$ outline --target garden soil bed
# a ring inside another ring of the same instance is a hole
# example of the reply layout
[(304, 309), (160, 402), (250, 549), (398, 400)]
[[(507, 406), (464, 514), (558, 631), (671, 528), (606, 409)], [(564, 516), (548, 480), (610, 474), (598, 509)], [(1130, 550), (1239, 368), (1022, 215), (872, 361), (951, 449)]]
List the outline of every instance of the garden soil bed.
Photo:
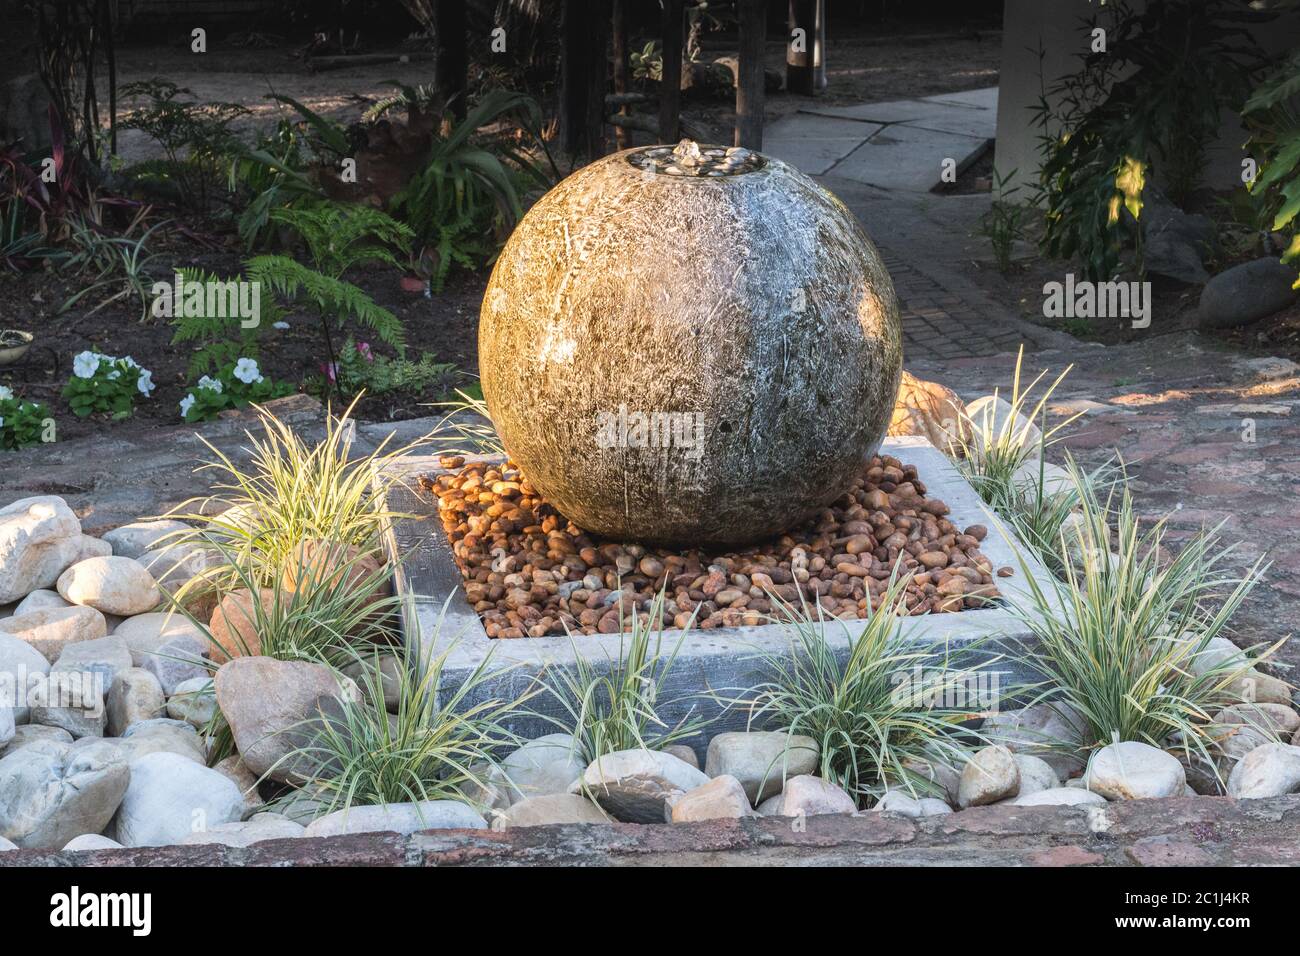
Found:
[[(885, 599), (894, 565), (902, 558), (902, 572), (914, 574), (901, 598), (910, 615), (984, 608), (999, 597), (994, 576), (1010, 576), (1011, 567), (996, 568), (978, 549), (988, 530), (982, 525), (961, 526), (943, 501), (929, 496), (916, 468), (890, 456), (873, 458), (852, 488), (812, 520), (772, 540), (738, 551), (677, 550), (606, 541), (577, 527), (552, 508), (511, 463), (469, 462), (457, 456), (442, 459), (446, 473), (421, 478), (421, 488), (435, 496), (470, 605), (479, 613), (488, 637), (517, 638), (566, 633), (614, 633), (632, 628), (634, 616), (655, 625), (684, 628), (694, 623), (701, 628), (756, 626), (780, 618), (788, 607), (820, 608), (828, 617), (864, 618)], [(650, 621), (656, 595), (663, 591), (662, 621)]]

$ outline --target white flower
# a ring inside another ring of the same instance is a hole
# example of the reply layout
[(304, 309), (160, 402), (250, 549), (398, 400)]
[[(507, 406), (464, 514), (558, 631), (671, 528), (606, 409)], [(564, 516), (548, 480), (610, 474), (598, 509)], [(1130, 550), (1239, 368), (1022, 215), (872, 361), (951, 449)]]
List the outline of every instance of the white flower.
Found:
[(120, 378), (120, 370), (114, 369), (105, 377), (109, 380), (113, 380), (114, 381)]
[(3, 427), (4, 423), (4, 418), (0, 416), (0, 427)]
[(272, 324), (272, 328), (279, 330), (286, 330), (291, 327), (288, 322), (282, 321), (277, 321)]
[(89, 351), (84, 351), (74, 357), (73, 366), (74, 375), (79, 378), (88, 379), (93, 377), (100, 365), (100, 356), (96, 353)]
[(223, 392), (223, 387), (220, 381), (205, 375), (201, 378), (197, 384), (198, 388), (206, 389), (218, 393)]
[(156, 386), (151, 380), (151, 371), (145, 369), (141, 369), (137, 381), (137, 388), (144, 396), (149, 397)]
[(259, 371), (257, 362), (249, 358), (240, 358), (235, 365), (233, 372), (233, 376), (245, 384), (251, 384), (262, 381), (262, 377)]
[(138, 368), (138, 365), (131, 356), (126, 356), (119, 360), (121, 362), (128, 368)]
[(186, 417), (190, 409), (194, 405), (196, 400), (192, 392), (179, 402), (179, 406), (182, 417)]
[(5, 386), (0, 386), (0, 400), (7, 400), (13, 398), (13, 390)]

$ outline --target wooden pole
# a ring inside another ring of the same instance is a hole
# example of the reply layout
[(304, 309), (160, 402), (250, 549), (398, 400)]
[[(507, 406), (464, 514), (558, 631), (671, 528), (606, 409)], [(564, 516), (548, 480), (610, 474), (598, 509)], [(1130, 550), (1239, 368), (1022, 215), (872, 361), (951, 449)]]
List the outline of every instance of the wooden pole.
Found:
[(463, 0), (437, 0), (435, 11), (436, 39), (435, 84), (439, 92), (457, 119), (464, 119), (467, 110), (466, 98), (468, 67), (466, 8)]
[(583, 22), (585, 3), (581, 0), (564, 0), (561, 15), (561, 72), (559, 106), (559, 133), (562, 150), (570, 156), (576, 156), (581, 149), (582, 132), (586, 119), (587, 69), (586, 30)]
[(586, 21), (588, 50), (587, 63), (586, 121), (584, 135), (585, 152), (592, 159), (605, 155), (608, 150), (605, 132), (605, 96), (607, 92), (608, 72), (608, 59), (607, 52), (611, 27), (610, 0), (588, 0)]
[(814, 63), (817, 29), (816, 18), (817, 0), (789, 0), (789, 20), (786, 41), (786, 87), (789, 92), (801, 95), (814, 95), (816, 91), (816, 81)]
[[(621, 96), (627, 94), (628, 74), (627, 29), (626, 20), (626, 0), (613, 0), (612, 21), (613, 84), (615, 94)], [(623, 126), (615, 126), (615, 140), (617, 149), (621, 150), (629, 147), (629, 133)], [(629, 112), (627, 105), (620, 105), (618, 112), (620, 116), (627, 116)]]
[(765, 0), (738, 0), (739, 36), (738, 78), (736, 96), (735, 145), (757, 150), (761, 149), (765, 106), (764, 56), (766, 27)]
[(684, 0), (663, 0), (662, 37), (662, 73), (659, 116), (660, 142), (677, 143), (680, 132), (680, 93), (684, 24)]

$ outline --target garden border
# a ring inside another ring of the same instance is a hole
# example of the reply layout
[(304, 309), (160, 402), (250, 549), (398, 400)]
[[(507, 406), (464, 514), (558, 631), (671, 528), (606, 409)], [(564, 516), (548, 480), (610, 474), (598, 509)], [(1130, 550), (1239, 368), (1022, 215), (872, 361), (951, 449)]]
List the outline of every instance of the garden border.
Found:
[[(490, 699), (512, 700), (526, 693), (544, 667), (573, 668), (578, 652), (598, 671), (617, 658), (622, 634), (608, 634), (491, 640), (461, 588), (462, 579), (438, 515), (436, 499), (416, 487), (417, 476), (444, 473), (436, 455), (411, 455), (395, 460), (388, 468), (403, 479), (391, 485), (385, 507), (400, 516), (386, 528), (385, 546), (396, 565), (395, 583), (402, 602), (403, 628), (407, 645), (424, 662), (446, 653), (438, 693), (451, 693), (486, 663), (492, 672), (462, 703), (466, 708)], [(790, 654), (789, 638), (782, 624), (768, 625), (691, 631), (683, 641), (660, 697), (660, 716), (671, 725), (691, 712), (712, 720), (706, 735), (745, 728), (745, 716), (737, 710), (726, 711), (719, 701), (699, 693), (711, 691), (722, 697), (760, 681), (757, 656)], [(945, 501), (955, 524), (983, 523), (990, 530), (980, 549), (998, 567), (1010, 564), (1016, 574), (996, 580), (1007, 604), (1024, 606), (1029, 593), (1025, 570), (1051, 595), (1050, 573), (984, 502), (950, 460), (922, 437), (886, 437), (879, 450), (916, 466), (929, 495)], [(982, 663), (998, 674), (1003, 689), (1038, 679), (1019, 659), (1033, 637), (1006, 606), (944, 614), (927, 614), (906, 620), (914, 645), (962, 656), (970, 664)], [(559, 729), (545, 718), (559, 716), (558, 706), (539, 695), (506, 722), (509, 730), (529, 739)], [(849, 622), (823, 624), (826, 639), (842, 654), (847, 654)], [(708, 739), (702, 734), (685, 741), (701, 753)], [(664, 631), (664, 649), (674, 648), (678, 631)]]

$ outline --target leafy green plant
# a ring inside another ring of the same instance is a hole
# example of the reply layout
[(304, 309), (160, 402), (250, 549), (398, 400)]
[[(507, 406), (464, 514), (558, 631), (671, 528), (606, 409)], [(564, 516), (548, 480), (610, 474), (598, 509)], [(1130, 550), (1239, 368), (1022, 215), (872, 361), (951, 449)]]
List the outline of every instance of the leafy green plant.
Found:
[[(1300, 53), (1292, 53), (1278, 68), (1270, 72), (1255, 90), (1243, 108), (1243, 119), (1251, 133), (1247, 148), (1260, 165), (1257, 175), (1248, 185), (1249, 194), (1257, 200), (1262, 228), (1290, 236), (1280, 261), (1297, 265), (1300, 271), (1300, 147), (1300, 113), (1293, 104), (1300, 93)], [(1300, 275), (1293, 286), (1300, 289)]]
[(1008, 180), (1016, 174), (1015, 170), (1005, 175), (999, 174), (995, 168), (993, 172), (995, 196), (981, 221), (981, 232), (990, 242), (999, 271), (1005, 275), (1011, 271), (1014, 243), (1025, 238), (1024, 221), (1028, 212), (1025, 206), (1012, 198), (1019, 190), (1018, 186), (1007, 187)]
[[(978, 672), (958, 667), (948, 653), (920, 648), (907, 629), (903, 599), (908, 579), (896, 576), (855, 635), (844, 622), (826, 621), (819, 606), (814, 618), (806, 608), (783, 607), (779, 618), (789, 637), (792, 654), (762, 654), (761, 664), (769, 678), (735, 702), (749, 712), (749, 723), (815, 739), (820, 749), (819, 776), (844, 788), (862, 804), (898, 783), (915, 793), (933, 793), (935, 784), (916, 771), (917, 764), (934, 763), (958, 767), (965, 765), (966, 750), (954, 734), (961, 724), (983, 713), (944, 702), (959, 700), (980, 683)], [(843, 626), (847, 655), (826, 634), (836, 622)]]
[(261, 373), (255, 360), (241, 356), (235, 363), (224, 366), (212, 376), (204, 375), (179, 403), (181, 415), (185, 422), (192, 423), (213, 419), (223, 410), (264, 402), (290, 394), (295, 390), (291, 384), (267, 378)]
[(139, 301), (141, 322), (148, 316), (153, 279), (149, 266), (158, 256), (148, 251), (149, 239), (164, 223), (156, 223), (134, 239), (131, 234), (143, 219), (146, 210), (141, 212), (121, 236), (108, 235), (96, 226), (81, 219), (72, 219), (70, 240), (76, 249), (64, 259), (63, 267), (79, 275), (89, 275), (80, 289), (60, 305), (59, 314), (67, 312), (84, 298), (102, 289), (116, 289), (114, 293), (89, 311), (87, 317), (119, 299), (133, 296)]
[(231, 123), (250, 112), (239, 104), (219, 102), (201, 103), (189, 98), (193, 92), (159, 76), (146, 80), (123, 84), (118, 92), (124, 97), (143, 97), (145, 104), (130, 112), (120, 123), (121, 128), (141, 131), (159, 144), (167, 158), (165, 167), (153, 167), (153, 173), (165, 168), (173, 175), (183, 201), (199, 209), (207, 209), (211, 186), (219, 180), (220, 169), (234, 135), (230, 129)]
[[(192, 347), (187, 370), (191, 378), (216, 371), (243, 358), (255, 359), (259, 356), (261, 336), (284, 316), (284, 310), (270, 297), (264, 300), (258, 297), (256, 322), (248, 322), (234, 309), (227, 308), (183, 310), (170, 320), (174, 330), (171, 344)], [(185, 288), (231, 287), (245, 281), (245, 277), (222, 278), (213, 273), (198, 268), (184, 268), (177, 271)]]
[(491, 653), (453, 691), (442, 690), (443, 675), (454, 646), (427, 658), (421, 668), (402, 654), (396, 688), (398, 701), (395, 714), (385, 708), (384, 681), (374, 655), (355, 651), (352, 657), (363, 666), (363, 700), (343, 702), (337, 710), (310, 722), (311, 739), (284, 758), (311, 778), (302, 793), (324, 804), (320, 812), (336, 812), (355, 806), (448, 799), (472, 802), (474, 794), (487, 789), (495, 755), (504, 745), (519, 743), (507, 726), (530, 694), (511, 700), (484, 696), (487, 679), (500, 673), (489, 669)]
[(261, 135), (253, 147), (234, 140), (228, 150), (229, 161), (228, 188), (232, 194), (246, 194), (248, 198), (237, 218), (237, 231), (248, 249), (267, 244), (270, 234), (270, 212), (277, 208), (290, 208), (323, 200), (325, 196), (319, 185), (307, 175), (307, 147), (296, 125), (286, 120), (281, 120), (273, 133)]
[(377, 395), (403, 390), (423, 391), (440, 383), (444, 387), (458, 374), (454, 363), (438, 362), (432, 354), (424, 353), (415, 361), (389, 357), (375, 352), (367, 341), (358, 343), (350, 337), (340, 350), (336, 372), (337, 384), (345, 395), (354, 395), (364, 392)]
[[(541, 716), (575, 738), (583, 760), (588, 763), (613, 752), (634, 749), (660, 750), (671, 744), (699, 733), (709, 722), (690, 713), (670, 726), (660, 715), (661, 709), (681, 702), (662, 699), (662, 691), (690, 627), (684, 628), (672, 650), (665, 652), (663, 644), (663, 618), (665, 598), (662, 590), (642, 615), (629, 611), (630, 632), (621, 631), (618, 655), (595, 667), (574, 642), (574, 669), (555, 668), (539, 677), (540, 686), (564, 710), (563, 718)], [(620, 624), (624, 611), (620, 603)]]
[(362, 289), (342, 279), (345, 273), (362, 263), (383, 263), (401, 267), (392, 250), (409, 251), (412, 231), (379, 211), (363, 206), (325, 203), (303, 208), (279, 208), (269, 214), (270, 221), (290, 227), (302, 240), (312, 265), (306, 266), (286, 255), (259, 255), (246, 262), (247, 276), (287, 301), (304, 300), (316, 310), (330, 369), (336, 366), (337, 358), (330, 327), (350, 319), (370, 329), (378, 338), (404, 355), (405, 333), (401, 322), (393, 313), (375, 303)]
[(418, 262), (425, 262), (434, 290), (439, 292), (454, 263), (473, 270), (493, 258), (500, 243), (522, 215), (521, 186), (528, 181), (547, 188), (551, 181), (506, 135), (489, 133), (485, 130), (513, 116), (539, 141), (542, 119), (539, 104), (527, 96), (496, 89), (483, 97), (462, 121), (453, 124), (445, 135), (435, 134), (425, 165), (392, 200), (392, 213), (413, 229)]
[(1103, 499), (1086, 480), (1075, 484), (1079, 519), (1062, 528), (1056, 549), (1063, 579), (1038, 580), (1025, 569), (1029, 600), (1011, 609), (1035, 638), (1021, 661), (1043, 677), (1035, 701), (1068, 706), (1084, 723), (1089, 747), (1104, 746), (1116, 739), (1139, 741), (1164, 749), (1175, 736), (1189, 754), (1212, 764), (1213, 731), (1207, 725), (1213, 713), (1236, 700), (1228, 688), (1242, 674), (1242, 664), (1224, 660), (1198, 667), (1195, 663), (1215, 637), (1221, 636), (1265, 569), (1262, 559), (1240, 576), (1224, 568), (1233, 548), (1220, 546), (1216, 531), (1202, 531), (1183, 543), (1176, 556), (1164, 561), (1164, 518), (1143, 530), (1127, 486), (1112, 486)]
[(152, 381), (150, 371), (139, 366), (130, 356), (118, 358), (90, 351), (84, 351), (73, 358), (73, 375), (63, 389), (62, 395), (79, 418), (98, 413), (109, 414), (113, 420), (121, 420), (131, 415), (138, 399), (149, 397), (156, 386)]
[(45, 439), (46, 423), (51, 417), (48, 407), (41, 403), (29, 402), (17, 398), (10, 387), (0, 385), (0, 450), (13, 451), (28, 445), (40, 443)]
[(1147, 181), (1157, 175), (1175, 204), (1185, 203), (1199, 183), (1206, 148), (1218, 131), (1220, 109), (1238, 107), (1245, 96), (1250, 71), (1258, 61), (1258, 49), (1241, 25), (1252, 17), (1230, 0), (1150, 0), (1140, 12), (1122, 0), (1105, 6), (1084, 24), (1084, 43), (1090, 41), (1093, 29), (1104, 29), (1107, 49), (1083, 55), (1080, 69), (1042, 90), (1035, 112), (1043, 161), (1037, 198), (1045, 211), (1044, 251), (1055, 257), (1077, 258), (1087, 280), (1108, 281), (1119, 272), (1122, 252), (1133, 246), (1140, 246), (1139, 220)]

